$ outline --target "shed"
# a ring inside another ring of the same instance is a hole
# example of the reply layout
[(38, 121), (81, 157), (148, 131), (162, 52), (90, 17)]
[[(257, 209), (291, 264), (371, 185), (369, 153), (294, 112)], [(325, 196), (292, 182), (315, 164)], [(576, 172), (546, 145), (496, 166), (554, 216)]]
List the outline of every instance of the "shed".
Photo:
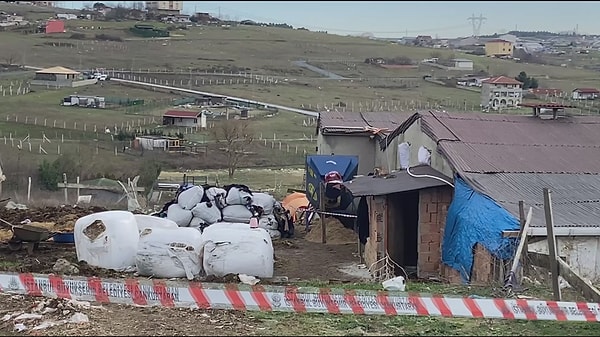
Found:
[(455, 58), (457, 59), (452, 59), (453, 65), (454, 68), (458, 70), (473, 70), (473, 61), (468, 59), (460, 58)]
[[(357, 215), (357, 223), (360, 242), (365, 245), (365, 258), (367, 265), (373, 265), (372, 271), (382, 270), (385, 264), (381, 259), (387, 255), (394, 263), (402, 267), (412, 276), (423, 278), (439, 275), (441, 260), (441, 244), (445, 217), (452, 198), (451, 179), (427, 165), (419, 165), (406, 170), (397, 171), (381, 176), (359, 176), (344, 184), (355, 198), (360, 197)], [(387, 277), (375, 271), (373, 277), (382, 278)], [(395, 275), (403, 275), (399, 270), (395, 270)]]
[[(542, 188), (549, 188), (553, 193), (553, 209), (555, 232), (558, 238), (558, 252), (578, 274), (593, 281), (600, 281), (600, 257), (595, 253), (600, 242), (600, 205), (597, 195), (600, 184), (600, 116), (574, 116), (564, 113), (556, 119), (543, 118), (539, 115), (520, 115), (477, 113), (458, 113), (430, 111), (415, 114), (391, 134), (400, 137), (412, 148), (423, 146), (431, 150), (431, 167), (449, 176), (453, 176), (455, 187), (444, 230), (441, 271), (446, 278), (457, 272), (466, 281), (486, 283), (504, 276), (502, 272), (506, 261), (512, 258), (517, 243), (513, 237), (519, 230), (519, 202), (523, 201), (526, 208), (533, 207), (533, 218), (528, 235), (536, 237), (546, 237)], [(529, 251), (547, 252), (546, 240), (529, 244)], [(410, 163), (416, 163), (416, 153), (410, 152)], [(493, 266), (500, 267), (500, 272), (496, 275)], [(392, 143), (390, 138), (382, 146)], [(473, 253), (477, 246), (478, 254)]]
[(593, 100), (597, 98), (600, 93), (599, 89), (593, 88), (577, 88), (572, 91), (572, 99), (579, 100)]
[(182, 110), (168, 110), (163, 116), (163, 125), (175, 126), (190, 127), (200, 127), (200, 120), (201, 112), (196, 111)]
[(97, 79), (84, 79), (80, 72), (60, 66), (56, 66), (39, 70), (35, 72), (35, 76), (31, 83), (33, 85), (40, 85), (54, 87), (74, 87), (97, 83)]
[(49, 20), (46, 22), (45, 29), (45, 34), (61, 33), (65, 33), (66, 31), (64, 21), (60, 20)]

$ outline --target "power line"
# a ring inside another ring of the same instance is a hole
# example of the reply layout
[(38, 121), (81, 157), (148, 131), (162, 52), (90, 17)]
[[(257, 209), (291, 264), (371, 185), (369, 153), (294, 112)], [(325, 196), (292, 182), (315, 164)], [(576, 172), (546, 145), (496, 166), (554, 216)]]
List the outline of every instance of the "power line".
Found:
[(473, 36), (477, 38), (480, 34), (481, 27), (483, 23), (488, 18), (483, 17), (481, 13), (477, 18), (473, 13), (472, 16), (466, 19), (469, 21), (471, 21), (473, 30)]

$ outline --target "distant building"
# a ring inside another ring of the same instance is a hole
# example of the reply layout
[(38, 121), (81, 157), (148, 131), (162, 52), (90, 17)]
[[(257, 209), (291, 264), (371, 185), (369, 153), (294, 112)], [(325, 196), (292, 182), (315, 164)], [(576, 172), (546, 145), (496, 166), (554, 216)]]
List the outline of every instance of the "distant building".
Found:
[(54, 7), (55, 3), (54, 1), (33, 1), (32, 4), (37, 6), (48, 7)]
[(452, 59), (453, 67), (457, 70), (473, 70), (473, 61), (468, 59), (456, 58), (458, 59)]
[(183, 1), (146, 1), (146, 9), (150, 12), (155, 12), (159, 14), (180, 14), (183, 9)]
[(522, 101), (522, 82), (516, 80), (505, 76), (500, 76), (487, 79), (482, 81), (481, 98), (481, 107), (488, 110), (497, 110), (501, 108), (513, 108), (518, 106)]
[(528, 92), (535, 95), (539, 97), (562, 97), (564, 93), (561, 89), (549, 88), (533, 88), (528, 90)]
[(500, 39), (496, 39), (485, 42), (485, 52), (486, 56), (497, 57), (509, 56), (512, 57), (513, 53), (513, 44), (509, 41), (504, 40)]
[(593, 100), (597, 98), (600, 93), (599, 89), (591, 88), (577, 88), (572, 91), (572, 95), (571, 98), (575, 100)]
[(432, 37), (428, 35), (424, 36), (425, 35), (421, 35), (416, 37), (413, 43), (417, 46), (432, 46), (433, 44), (433, 39)]
[(93, 84), (97, 83), (97, 79), (82, 79), (82, 75), (80, 72), (59, 66), (57, 66), (36, 71), (34, 79), (31, 82), (32, 85), (36, 85), (52, 87), (76, 87), (84, 85)]
[[(197, 111), (181, 110), (168, 110), (163, 116), (163, 125), (171, 126), (194, 127), (199, 127), (203, 124), (206, 125), (206, 117), (202, 113)], [(204, 116), (204, 121), (202, 121), (202, 116)]]
[(63, 33), (66, 32), (64, 21), (60, 20), (49, 20), (46, 22), (45, 29), (45, 34)]

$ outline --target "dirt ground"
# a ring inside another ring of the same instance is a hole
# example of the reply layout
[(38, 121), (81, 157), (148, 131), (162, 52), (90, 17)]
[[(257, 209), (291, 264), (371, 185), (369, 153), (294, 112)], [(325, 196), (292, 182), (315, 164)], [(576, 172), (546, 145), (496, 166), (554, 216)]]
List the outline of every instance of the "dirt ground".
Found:
[[(0, 335), (207, 335), (278, 335), (277, 331), (269, 328), (277, 325), (269, 324), (259, 327), (261, 321), (252, 313), (210, 310), (191, 310), (156, 308), (142, 308), (103, 303), (102, 308), (75, 308), (64, 301), (58, 300), (48, 304), (46, 299), (0, 293)], [(286, 276), (290, 283), (299, 280), (316, 280), (334, 283), (360, 281), (358, 277), (338, 270), (342, 266), (359, 262), (356, 240), (351, 231), (336, 227), (342, 225), (333, 223), (327, 231), (331, 243), (325, 244), (305, 239), (306, 233), (304, 227), (296, 227), (296, 238), (274, 240), (275, 258), (275, 276)], [(61, 258), (77, 265), (79, 269), (78, 275), (111, 278), (134, 277), (133, 273), (125, 273), (97, 268), (78, 261), (74, 244), (61, 244), (50, 241), (42, 242), (30, 255), (25, 248), (16, 251), (9, 248), (7, 241), (10, 237), (6, 228), (0, 228), (5, 235), (0, 235), (0, 270), (13, 272), (54, 273), (53, 267), (57, 260)], [(0, 209), (0, 218), (12, 224), (18, 224), (27, 218), (35, 223), (48, 225), (58, 231), (72, 228), (78, 217), (105, 210), (98, 207), (85, 208), (65, 206), (25, 210), (14, 210)], [(238, 281), (234, 274), (222, 278), (206, 277), (202, 281), (217, 282)], [(40, 315), (40, 311), (33, 310), (43, 302), (46, 307), (63, 307), (56, 311)], [(77, 311), (83, 313), (89, 322), (72, 323), (68, 322)], [(31, 330), (45, 321), (54, 322), (55, 326)], [(27, 318), (19, 318), (19, 313), (35, 314)], [(21, 332), (14, 329), (22, 324), (28, 329)], [(339, 244), (335, 242), (351, 242)]]

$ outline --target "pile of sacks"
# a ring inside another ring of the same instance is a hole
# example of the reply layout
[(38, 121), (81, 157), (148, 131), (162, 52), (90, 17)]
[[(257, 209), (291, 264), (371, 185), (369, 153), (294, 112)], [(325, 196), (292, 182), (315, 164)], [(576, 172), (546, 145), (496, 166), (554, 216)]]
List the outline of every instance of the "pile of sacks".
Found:
[(237, 222), (217, 222), (207, 227), (201, 232), (195, 228), (183, 227), (169, 219), (148, 215), (134, 214), (127, 211), (105, 211), (87, 215), (78, 219), (75, 224), (74, 233), (75, 244), (78, 261), (84, 261), (93, 266), (121, 271), (134, 271), (143, 276), (162, 278), (181, 278), (194, 279), (200, 276), (215, 276), (220, 277), (230, 274), (244, 274), (257, 277), (268, 278), (273, 277), (274, 261), (274, 252), (270, 234), (265, 228), (251, 228), (249, 224)]
[(289, 214), (275, 198), (267, 193), (253, 192), (245, 185), (233, 184), (222, 187), (190, 185), (180, 187), (175, 199), (167, 203), (157, 215), (172, 220), (180, 227), (189, 227), (196, 228), (202, 231), (209, 226), (219, 222), (242, 223), (249, 223), (253, 217), (258, 218), (258, 227), (265, 229), (273, 239), (284, 237), (292, 237), (294, 233), (293, 222)]

